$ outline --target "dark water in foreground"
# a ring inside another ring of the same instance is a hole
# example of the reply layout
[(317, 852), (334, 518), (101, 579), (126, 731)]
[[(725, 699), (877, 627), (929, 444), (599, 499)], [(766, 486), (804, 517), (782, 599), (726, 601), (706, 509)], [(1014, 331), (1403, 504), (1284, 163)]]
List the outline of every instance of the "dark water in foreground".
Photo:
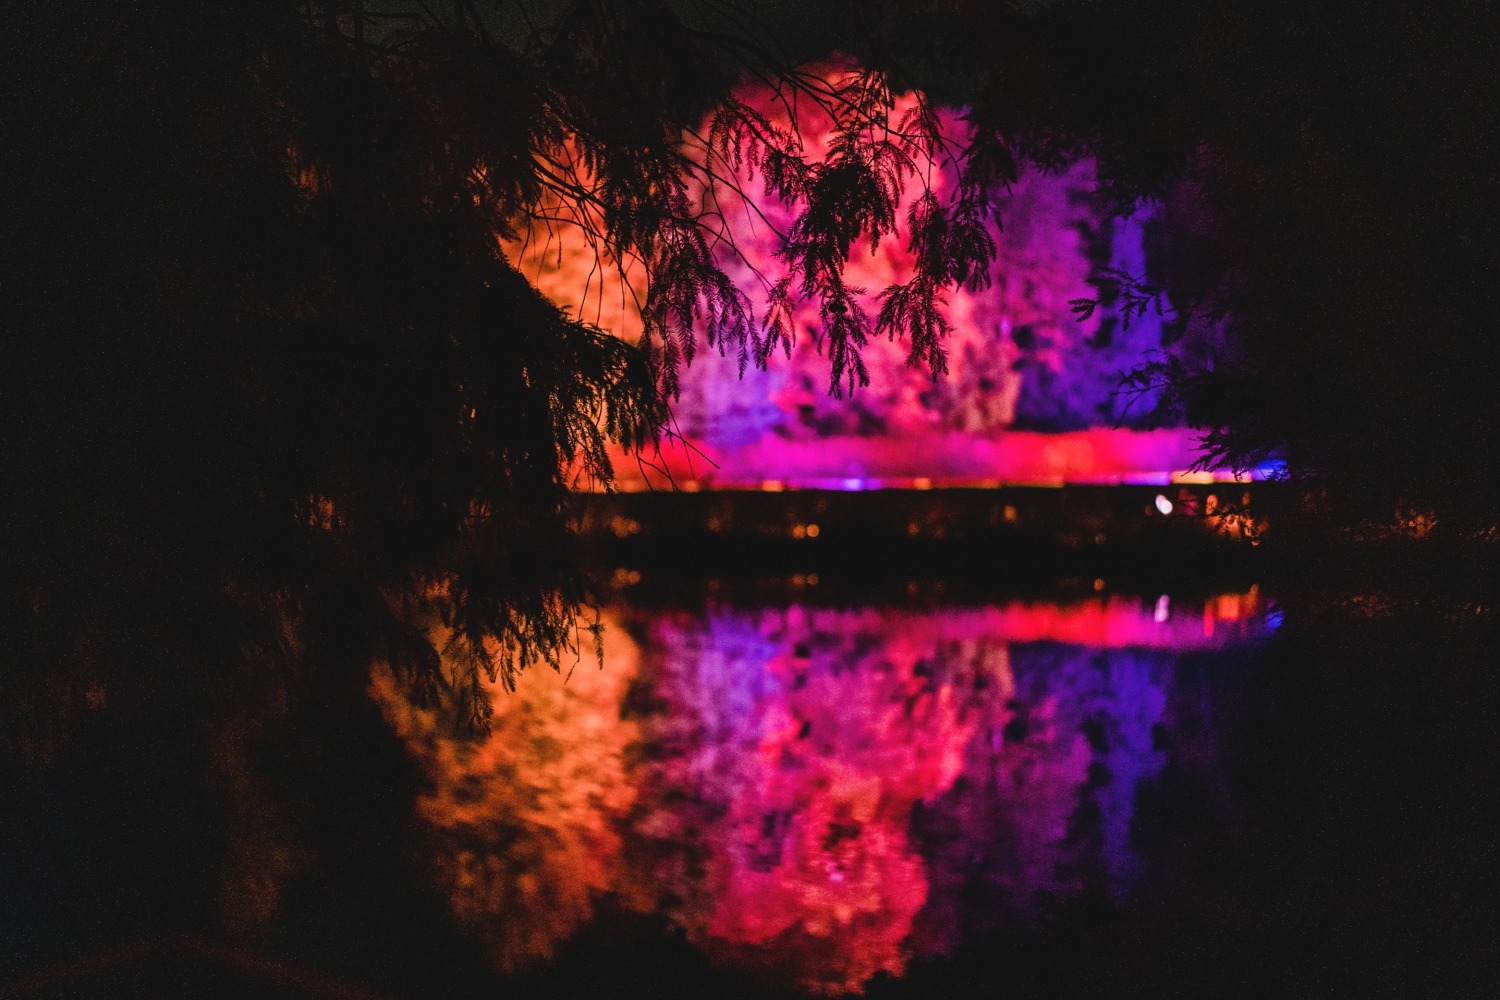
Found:
[(874, 996), (1191, 996), (1242, 988), (1268, 996), (1493, 996), (1497, 843), (1489, 813), (1498, 776), (1492, 609), (1380, 591), (1275, 604), (1256, 586), (1205, 593), (1113, 595), (1085, 585), (1053, 598), (821, 600), (805, 574), (768, 598), (629, 603), (609, 607), (606, 669), (585, 657), (567, 680), (535, 671), (513, 696), (496, 691), (493, 734), (471, 741), (451, 711), (414, 708), (378, 670), (367, 690), (328, 694), (313, 711), (288, 711), (274, 692), (225, 720), (159, 689), (137, 702), (103, 697), (45, 761), (5, 779), (3, 967), (6, 996), (783, 996), (863, 990)]

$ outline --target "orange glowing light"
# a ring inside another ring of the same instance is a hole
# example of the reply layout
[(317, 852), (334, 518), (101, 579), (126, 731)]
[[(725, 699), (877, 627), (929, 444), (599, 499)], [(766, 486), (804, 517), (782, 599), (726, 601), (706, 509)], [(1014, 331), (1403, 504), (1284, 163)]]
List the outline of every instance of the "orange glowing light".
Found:
[(456, 731), (462, 723), (437, 708), (420, 709), (402, 696), (388, 668), (374, 671), (371, 689), (388, 720), (425, 771), (432, 788), (418, 800), (417, 813), (432, 847), (434, 877), (446, 889), (455, 917), (480, 934), (498, 967), (509, 971), (553, 955), (557, 946), (591, 918), (598, 893), (620, 886), (620, 840), (614, 820), (631, 806), (637, 792), (625, 773), (626, 747), (638, 737), (635, 725), (620, 718), (619, 704), (636, 671), (636, 651), (622, 630), (610, 629), (608, 670), (585, 652), (567, 679), (540, 667), (521, 672), (512, 695), (496, 684), (486, 685), (494, 710), (491, 733), (481, 739), (468, 739)]

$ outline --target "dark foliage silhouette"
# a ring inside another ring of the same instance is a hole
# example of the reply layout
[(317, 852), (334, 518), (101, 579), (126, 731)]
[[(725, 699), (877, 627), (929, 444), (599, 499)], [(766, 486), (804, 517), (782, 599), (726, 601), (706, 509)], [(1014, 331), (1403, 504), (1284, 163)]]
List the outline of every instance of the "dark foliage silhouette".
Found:
[[(343, 895), (327, 924), (370, 934), (384, 965), (421, 995), (453, 955), (406, 932), (438, 909), (378, 917), (381, 901), (432, 901), (392, 872), (416, 779), (366, 698), (371, 660), (386, 660), (417, 698), (448, 698), (460, 725), (484, 726), (483, 679), (537, 664), (568, 669), (591, 597), (568, 525), (570, 484), (608, 478), (607, 441), (646, 446), (669, 427), (670, 398), (700, 339), (748, 368), (804, 335), (822, 338), (832, 391), (858, 391), (870, 338), (904, 337), (915, 366), (944, 370), (943, 293), (987, 274), (986, 213), (1020, 169), (1095, 158), (1105, 199), (1121, 213), (1155, 200), (1162, 220), (1153, 273), (1099, 275), (1099, 301), (1128, 316), (1159, 307), (1177, 324), (1222, 324), (1239, 348), (1206, 367), (1162, 362), (1134, 374), (1206, 431), (1209, 460), (1242, 466), (1282, 456), (1342, 524), (1389, 521), (1395, 509), (1465, 545), (1496, 522), (1496, 351), (1489, 300), (1497, 266), (1495, 8), (1466, 0), (1430, 12), (1321, 3), (869, 2), (850, 4), (825, 45), (786, 55), (730, 1), (580, 0), (531, 25), (475, 4), (265, 3), (175, 11), (90, 1), (65, 7), (22, 0), (0, 45), (0, 858), (0, 972), (44, 954), (81, 954), (115, 933), (216, 926), (226, 810), (293, 829)], [(1489, 951), (1494, 749), (1493, 598), (1447, 562), (1391, 561), (1382, 550), (1337, 563), (1327, 592), (1287, 585), (1290, 642), (1255, 696), (1242, 740), (1280, 782), (1211, 862), (1209, 888), (1132, 923), (1083, 914), (1048, 948), (991, 949), (949, 968), (985, 973), (947, 992), (990, 992), (1003, 976), (1119, 992), (1248, 978), (1304, 986), (1348, 954), (1372, 956), (1362, 976), (1476, 968)], [(627, 345), (539, 297), (499, 251), (498, 239), (539, 223), (583, 233), (602, 268), (645, 267), (642, 344)], [(747, 165), (795, 213), (762, 315), (719, 269), (722, 230), (690, 193)], [(825, 108), (839, 134), (823, 159), (730, 95), (743, 73)], [(918, 271), (863, 312), (841, 266), (863, 235), (895, 232), (910, 243)], [(891, 89), (910, 86), (968, 109), (974, 132), (959, 149), (937, 143), (929, 112), (892, 116)], [(1348, 912), (1383, 910), (1385, 936), (1278, 964), (1264, 957), (1333, 926), (1354, 938)], [(902, 214), (892, 191), (927, 157), (952, 157), (962, 179), (953, 197), (924, 197)], [(795, 66), (835, 44), (867, 68), (830, 83)], [(630, 979), (577, 952), (562, 965), (599, 993)], [(619, 964), (688, 968), (678, 943)], [(820, 303), (821, 329), (791, 328), (798, 300)], [(211, 786), (231, 772), (262, 783), (258, 797)], [(1332, 602), (1332, 625), (1294, 612)], [(1308, 828), (1325, 842), (1304, 859), (1297, 851)]]
[[(589, 602), (565, 516), (569, 484), (610, 478), (605, 439), (640, 447), (656, 437), (699, 328), (710, 346), (760, 363), (795, 331), (752, 312), (709, 248), (724, 235), (693, 215), (688, 185), (716, 176), (716, 163), (755, 162), (768, 189), (805, 208), (788, 240), (777, 299), (821, 298), (833, 387), (865, 381), (858, 346), (875, 331), (909, 332), (914, 359), (942, 368), (934, 300), (948, 282), (971, 280), (994, 251), (974, 229), (982, 205), (973, 189), (951, 206), (926, 201), (917, 226), (925, 265), (912, 287), (893, 290), (878, 321), (865, 318), (842, 283), (842, 265), (859, 235), (893, 230), (893, 190), (923, 153), (923, 122), (889, 122), (890, 90), (879, 74), (852, 74), (834, 87), (684, 24), (658, 3), (575, 3), (512, 45), (463, 3), (444, 16), (397, 17), (364, 4), (260, 4), (254, 12), (25, 11), (9, 73), (4, 277), (7, 287), (4, 538), (13, 672), (61, 669), (83, 688), (146, 670), (181, 679), (275, 664), (357, 678), (372, 657), (388, 659), (423, 695), (451, 685), (477, 693), (480, 677), (563, 660), (578, 647), (577, 612)], [(641, 262), (652, 279), (639, 306), (647, 335), (634, 347), (565, 315), (533, 291), (499, 251), (497, 239), (540, 221), (582, 231), (604, 268)], [(727, 95), (734, 74), (751, 60), (836, 116), (840, 138), (824, 162)], [(451, 635), (443, 651), (459, 675), (445, 676), (432, 635)]]
[(1157, 272), (1101, 282), (1101, 301), (1133, 291), (1135, 309), (1165, 305), (1178, 323), (1222, 323), (1236, 348), (1209, 366), (1150, 365), (1136, 374), (1133, 387), (1160, 384), (1186, 417), (1206, 432), (1206, 464), (1252, 467), (1272, 456), (1286, 459), (1293, 474), (1316, 479), (1336, 523), (1389, 522), (1397, 508), (1439, 510), (1455, 542), (1491, 531), (1500, 508), (1495, 461), (1497, 360), (1488, 288), (1500, 266), (1500, 218), (1494, 193), (1500, 91), (1491, 68), (1500, 49), (1500, 24), (1491, 5), (1463, 2), (1433, 12), (1393, 6), (1376, 11), (1324, 3), (1232, 4), (1146, 0), (1140, 3), (952, 3), (859, 5), (870, 63), (970, 108), (978, 136), (971, 153), (998, 163), (1062, 164), (1084, 154), (1097, 160), (1103, 195), (1122, 212), (1155, 201), (1171, 235), (1153, 255)]
[[(1433, 18), (1276, 4), (1248, 17), (1229, 4), (890, 5), (850, 13), (844, 45), (874, 67), (830, 83), (781, 62), (764, 35), (643, 1), (569, 4), (549, 23), (502, 38), (466, 3), (438, 16), (355, 4), (267, 4), (248, 14), (23, 10), (7, 67), (5, 432), (4, 547), (13, 589), (4, 609), (17, 671), (68, 664), (76, 679), (142, 666), (209, 674), (251, 662), (325, 660), (355, 677), (372, 655), (390, 659), (421, 692), (564, 657), (578, 644), (575, 612), (588, 602), (564, 516), (570, 476), (609, 479), (604, 440), (652, 441), (701, 330), (710, 347), (760, 365), (789, 341), (793, 299), (817, 300), (832, 392), (855, 391), (867, 378), (859, 348), (873, 335), (905, 336), (913, 363), (943, 372), (943, 289), (984, 281), (995, 250), (982, 224), (993, 198), (1027, 161), (1049, 169), (1091, 155), (1118, 211), (1158, 199), (1169, 222), (1154, 275), (1100, 275), (1101, 297), (1125, 312), (1167, 307), (1180, 323), (1225, 323), (1241, 348), (1204, 369), (1168, 361), (1136, 371), (1126, 388), (1157, 387), (1206, 433), (1206, 461), (1245, 467), (1277, 455), (1321, 481), (1348, 520), (1429, 505), (1464, 532), (1494, 521), (1495, 358), (1483, 289), (1496, 268), (1491, 10), (1466, 3)], [(496, 249), (496, 239), (540, 221), (581, 230), (604, 267), (645, 266), (642, 344), (630, 347), (568, 317), (537, 296)], [(726, 183), (749, 162), (767, 191), (798, 207), (760, 317), (716, 262), (725, 231), (695, 212), (693, 184)], [(822, 160), (728, 93), (746, 71), (822, 108), (837, 126)], [(855, 241), (903, 229), (918, 268), (867, 316), (842, 276)], [(926, 107), (892, 122), (892, 86), (910, 84), (970, 107), (974, 135), (958, 150), (941, 142)], [(951, 197), (924, 196), (898, 220), (895, 191), (930, 156), (956, 160), (963, 178)], [(443, 678), (430, 632), (441, 623), (461, 676)]]

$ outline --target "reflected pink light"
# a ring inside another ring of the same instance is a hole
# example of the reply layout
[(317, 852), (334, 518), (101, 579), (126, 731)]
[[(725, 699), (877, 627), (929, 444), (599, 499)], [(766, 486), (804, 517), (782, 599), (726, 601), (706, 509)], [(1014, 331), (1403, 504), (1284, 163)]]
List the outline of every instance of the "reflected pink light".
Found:
[[(1236, 596), (1236, 604), (1207, 602), (1201, 629), (1188, 615), (1167, 615), (1167, 597), (1154, 601), (1149, 610), (1131, 599), (1117, 598), (1066, 605), (1014, 603), (981, 610), (985, 627), (1013, 642), (1061, 642), (1105, 649), (1149, 648), (1179, 651), (1219, 649), (1267, 635), (1258, 592), (1252, 591)], [(1234, 614), (1224, 614), (1232, 606)]]
[[(876, 972), (901, 973), (912, 954), (950, 951), (956, 942), (959, 898), (979, 856), (988, 857), (981, 877), (1026, 909), (1039, 890), (1064, 895), (1078, 891), (1079, 864), (1100, 870), (1111, 892), (1123, 892), (1139, 869), (1129, 841), (1136, 789), (1162, 767), (1153, 733), (1166, 714), (1173, 659), (1141, 647), (1205, 648), (1193, 622), (1157, 622), (1153, 604), (1097, 599), (1068, 606), (1025, 604), (933, 611), (788, 609), (657, 618), (647, 627), (642, 666), (667, 710), (648, 719), (646, 739), (673, 749), (648, 766), (640, 800), (652, 829), (694, 830), (690, 844), (661, 844), (666, 859), (661, 868), (689, 939), (736, 961), (782, 969), (816, 992), (856, 991)], [(909, 826), (913, 808), (951, 817), (950, 840), (927, 861)], [(1258, 602), (1254, 592), (1208, 603), (1211, 615), (1251, 615)], [(664, 821), (684, 801), (700, 804), (689, 823)], [(1229, 645), (1232, 630), (1225, 629), (1213, 645)], [(1095, 824), (1075, 839), (1076, 823)]]
[[(1253, 591), (1219, 596), (1161, 620), (1158, 601), (1096, 598), (1064, 605), (1017, 602), (968, 608), (784, 608), (655, 612), (617, 607), (609, 613), (608, 663), (583, 665), (568, 681), (546, 670), (528, 671), (513, 695), (493, 686), (494, 732), (482, 740), (468, 740), (442, 711), (408, 705), (388, 671), (376, 672), (374, 694), (432, 785), (417, 809), (435, 875), (459, 920), (487, 944), (494, 963), (507, 970), (545, 959), (590, 919), (596, 899), (607, 894), (628, 908), (659, 912), (704, 950), (736, 964), (759, 966), (820, 993), (853, 992), (881, 971), (899, 975), (913, 955), (949, 952), (960, 934), (963, 895), (978, 882), (1026, 912), (1041, 891), (1063, 899), (1081, 891), (1083, 872), (1097, 873), (1112, 894), (1127, 890), (1140, 870), (1130, 840), (1137, 788), (1161, 771), (1157, 726), (1172, 726), (1173, 689), (1181, 675), (1171, 651), (1223, 648), (1265, 634), (1262, 599)], [(946, 832), (937, 841), (924, 841), (912, 818), (918, 806)], [(1212, 738), (1201, 726), (1176, 741)]]
[[(783, 968), (815, 993), (839, 993), (857, 989), (877, 972), (901, 973), (911, 952), (906, 939), (929, 894), (925, 866), (908, 829), (912, 807), (949, 789), (961, 771), (977, 718), (967, 693), (981, 672), (992, 673), (996, 691), (1007, 687), (1003, 648), (970, 638), (970, 650), (934, 667), (942, 636), (958, 637), (978, 623), (904, 613), (792, 609), (660, 619), (650, 628), (645, 666), (669, 711), (647, 723), (667, 727), (658, 738), (674, 750), (645, 770), (644, 808), (671, 811), (682, 798), (705, 803), (704, 827), (686, 852), (703, 858), (700, 876), (666, 887), (684, 901), (679, 918), (690, 938), (715, 952), (752, 964)], [(664, 870), (680, 876), (691, 867), (669, 861)], [(669, 860), (684, 848), (663, 844)]]

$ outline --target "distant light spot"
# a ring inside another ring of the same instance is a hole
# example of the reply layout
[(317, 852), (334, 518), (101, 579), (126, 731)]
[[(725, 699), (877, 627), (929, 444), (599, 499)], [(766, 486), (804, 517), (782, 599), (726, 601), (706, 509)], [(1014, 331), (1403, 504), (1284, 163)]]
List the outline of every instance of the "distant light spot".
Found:
[(1158, 494), (1155, 498), (1154, 503), (1157, 510), (1163, 515), (1170, 515), (1173, 510), (1173, 504), (1164, 494)]
[(1154, 622), (1159, 624), (1168, 622), (1170, 615), (1170, 601), (1168, 595), (1163, 594), (1157, 599), (1154, 610), (1153, 616)]
[(811, 538), (817, 538), (820, 532), (820, 526), (814, 522), (806, 526), (806, 537)]

